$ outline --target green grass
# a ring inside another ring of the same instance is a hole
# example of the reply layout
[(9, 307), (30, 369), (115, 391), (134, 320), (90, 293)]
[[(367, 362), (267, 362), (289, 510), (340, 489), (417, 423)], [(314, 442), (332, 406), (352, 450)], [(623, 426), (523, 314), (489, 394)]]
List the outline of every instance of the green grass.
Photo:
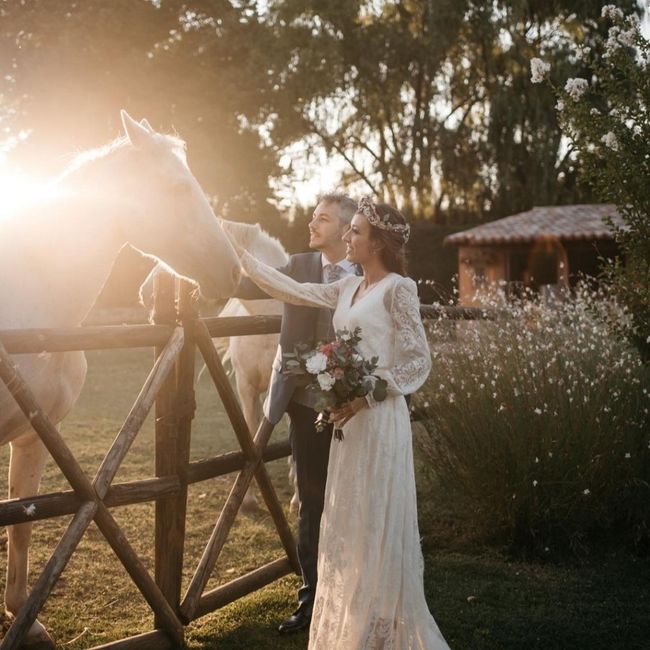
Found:
[[(495, 551), (449, 542), (452, 520), (440, 524), (448, 528), (446, 535), (427, 535), (424, 540), (426, 567), (425, 588), (429, 606), (453, 649), (582, 649), (645, 648), (650, 637), (650, 566), (648, 560), (612, 553), (581, 562), (530, 564), (512, 562)], [(92, 524), (40, 616), (58, 644), (76, 650), (152, 629), (152, 615), (100, 533)], [(62, 428), (63, 434), (86, 471), (92, 476), (125, 416), (147, 373), (152, 354), (139, 350), (89, 353), (89, 373), (82, 397)], [(188, 648), (199, 649), (298, 649), (307, 647), (307, 634), (280, 638), (274, 628), (293, 609), (299, 580), (292, 575), (191, 624), (187, 630)], [(283, 554), (269, 517), (262, 510), (253, 516), (239, 516), (210, 582), (211, 588)], [(230, 487), (233, 477), (223, 477), (191, 486), (184, 577), (187, 585)], [(201, 378), (197, 393), (198, 409), (193, 429), (192, 458), (200, 458), (237, 448), (236, 440), (207, 377)], [(148, 568), (153, 568), (153, 505), (147, 504), (116, 509), (112, 511)], [(116, 480), (123, 481), (153, 475), (152, 417), (135, 442)], [(37, 522), (31, 551), (33, 582), (65, 528), (63, 519)], [(282, 501), (288, 504), (290, 494), (284, 459), (268, 465)], [(65, 488), (66, 482), (50, 461), (43, 481), (42, 492)], [(0, 458), (3, 472), (9, 459), (6, 447)], [(282, 438), (287, 433), (280, 429), (275, 435)]]

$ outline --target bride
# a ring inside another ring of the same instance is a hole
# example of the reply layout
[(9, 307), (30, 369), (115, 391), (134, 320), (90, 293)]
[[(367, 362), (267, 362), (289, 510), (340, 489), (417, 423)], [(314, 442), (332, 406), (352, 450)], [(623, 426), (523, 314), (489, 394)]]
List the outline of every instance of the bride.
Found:
[(421, 387), (430, 370), (430, 355), (419, 311), (419, 302), (415, 282), (404, 275), (404, 247), (410, 230), (401, 214), (389, 206), (362, 199), (345, 237), (348, 261), (361, 264), (364, 276), (348, 276), (331, 284), (298, 283), (242, 251), (242, 268), (266, 293), (292, 304), (334, 308), (333, 325), (337, 329), (361, 327), (360, 351), (365, 358), (380, 357), (376, 373), (388, 381), (388, 398), (376, 403), (370, 397), (358, 398), (330, 415), (344, 433), (344, 439), (331, 444), (324, 511), (321, 522), (317, 587), (309, 641), (309, 650), (442, 650), (448, 647), (426, 605), (423, 587), (423, 561), (419, 538), (410, 421), (405, 396)]

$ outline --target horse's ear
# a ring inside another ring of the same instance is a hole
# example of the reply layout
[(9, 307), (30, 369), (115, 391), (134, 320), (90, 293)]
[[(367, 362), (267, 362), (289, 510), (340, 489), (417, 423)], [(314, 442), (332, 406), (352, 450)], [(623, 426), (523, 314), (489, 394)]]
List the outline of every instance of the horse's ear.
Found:
[(142, 118), (140, 121), (140, 124), (147, 129), (150, 133), (154, 133), (155, 131), (154, 130), (146, 118)]
[(151, 134), (146, 128), (132, 118), (130, 116), (123, 108), (121, 111), (121, 118), (123, 126), (127, 136), (133, 145), (137, 148), (142, 148), (151, 142)]

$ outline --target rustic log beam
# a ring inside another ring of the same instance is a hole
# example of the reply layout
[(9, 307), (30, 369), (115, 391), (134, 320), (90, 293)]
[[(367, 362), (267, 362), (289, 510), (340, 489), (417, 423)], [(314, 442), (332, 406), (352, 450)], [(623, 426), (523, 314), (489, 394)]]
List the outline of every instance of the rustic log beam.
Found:
[[(69, 328), (10, 329), (0, 330), (0, 339), (9, 354), (49, 352), (163, 346), (173, 331), (173, 326), (160, 324), (152, 325), (121, 325), (89, 326)], [(242, 336), (280, 332), (281, 317), (276, 315), (260, 316), (202, 318), (212, 337)], [(498, 310), (483, 308), (422, 304), (420, 310), (423, 318), (435, 318), (444, 317), (454, 320), (491, 320), (507, 315)]]
[[(197, 344), (221, 398), (225, 409), (230, 418), (232, 424), (245, 456), (247, 460), (255, 461), (257, 456), (263, 453), (264, 447), (256, 449), (239, 404), (204, 323), (198, 322), (195, 334)], [(258, 486), (268, 508), (284, 549), (298, 574), (300, 570), (294, 537), (283, 510), (274, 489), (266, 468), (263, 464), (258, 464), (255, 475)], [(261, 429), (267, 427), (274, 428), (272, 424), (264, 417), (256, 436), (261, 436)], [(266, 439), (270, 436), (270, 431)]]
[(26, 601), (17, 614), (15, 619), (4, 637), (0, 646), (0, 650), (12, 650), (18, 647), (25, 634), (34, 622), (74, 551), (97, 510), (97, 502), (90, 501), (82, 504), (76, 513), (30, 592)]
[(101, 464), (93, 481), (94, 488), (100, 498), (104, 496), (128, 451), (140, 430), (165, 380), (173, 369), (177, 358), (181, 351), (184, 340), (184, 328), (178, 327), (171, 336), (161, 355), (157, 359), (124, 423)]
[[(76, 512), (82, 502), (72, 489), (55, 493), (45, 494), (25, 498), (0, 501), (0, 526), (5, 526), (36, 521), (69, 514)], [(107, 492), (104, 502), (108, 507), (122, 506), (146, 502), (161, 498), (178, 493), (180, 486), (177, 477), (170, 476), (162, 478), (153, 478), (128, 482), (112, 485)]]
[[(217, 457), (190, 462), (188, 468), (187, 482), (191, 484), (219, 476), (225, 475), (242, 469), (246, 461), (243, 452), (228, 452)], [(263, 450), (262, 459), (265, 462), (269, 462), (291, 455), (291, 449), (289, 439), (284, 439), (286, 440), (270, 444)]]
[(280, 332), (281, 316), (277, 315), (259, 315), (255, 316), (233, 317), (216, 317), (200, 318), (201, 322), (207, 327), (211, 337), (223, 337), (278, 333)]
[(141, 634), (100, 645), (101, 646), (94, 646), (89, 650), (171, 650), (176, 647), (165, 632), (161, 630), (154, 630), (154, 631)]
[(31, 389), (19, 372), (16, 366), (0, 342), (0, 378), (4, 383), (53, 458), (72, 487), (82, 500), (91, 501), (96, 499), (96, 495), (88, 478), (81, 468), (56, 427), (38, 403)]
[[(5, 526), (51, 518), (74, 513), (82, 502), (72, 490), (52, 493), (37, 495), (30, 497), (0, 501), (0, 526)], [(110, 485), (103, 502), (110, 508), (147, 502), (179, 494), (180, 482), (177, 476), (164, 476), (166, 477), (142, 479)], [(227, 453), (217, 457), (192, 462), (188, 464), (187, 483), (192, 484), (241, 470), (246, 462), (242, 451)], [(265, 449), (262, 458), (265, 463), (289, 456), (291, 452), (289, 440), (269, 444)]]
[(183, 641), (183, 629), (175, 614), (133, 550), (110, 514), (105, 504), (99, 499), (90, 481), (70, 451), (57, 429), (39, 406), (31, 390), (24, 380), (3, 346), (0, 343), (0, 376), (22, 410), (78, 496), (85, 501), (94, 501), (97, 507), (95, 521), (120, 560), (127, 570), (156, 615), (164, 621), (164, 627), (180, 645)]
[(220, 513), (216, 524), (184, 596), (180, 609), (185, 621), (188, 622), (192, 620), (203, 592), (225, 543), (240, 507), (257, 467), (261, 461), (261, 451), (265, 446), (273, 430), (272, 426), (260, 426), (256, 435), (254, 443), (258, 454), (252, 459), (247, 461), (244, 467), (237, 476), (226, 501)]
[[(187, 499), (187, 471), (190, 453), (191, 425), (195, 410), (194, 380), (196, 348), (193, 333), (196, 316), (190, 295), (193, 288), (187, 281), (181, 280), (178, 284), (178, 310), (185, 334), (185, 342), (176, 362), (176, 371), (172, 381), (166, 382), (157, 405), (156, 418), (155, 467), (157, 476), (173, 475), (178, 479), (180, 488), (174, 496), (156, 501), (155, 536), (155, 574), (156, 582), (174, 610), (178, 611), (180, 603), (185, 538)], [(154, 291), (156, 300), (160, 299), (159, 292)]]
[(215, 610), (221, 608), (239, 598), (259, 589), (292, 572), (293, 568), (288, 558), (283, 557), (231, 581), (215, 589), (205, 593), (201, 598), (195, 613), (195, 619)]
[(174, 643), (182, 648), (184, 641), (184, 629), (176, 614), (155, 582), (149, 574), (136, 553), (104, 504), (98, 501), (98, 508), (95, 517), (95, 522), (149, 605), (157, 620), (161, 621), (161, 626), (171, 637)]
[(164, 345), (173, 331), (173, 327), (165, 325), (119, 325), (117, 326), (104, 326), (61, 328), (0, 330), (0, 340), (11, 354), (122, 348), (148, 347), (158, 345)]

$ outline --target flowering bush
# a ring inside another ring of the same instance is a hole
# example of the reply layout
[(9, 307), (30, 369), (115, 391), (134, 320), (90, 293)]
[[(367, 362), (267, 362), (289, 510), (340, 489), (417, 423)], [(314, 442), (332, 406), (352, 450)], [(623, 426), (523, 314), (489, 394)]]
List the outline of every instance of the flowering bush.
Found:
[[(383, 401), (386, 397), (387, 382), (372, 373), (377, 368), (378, 356), (365, 360), (357, 349), (361, 339), (361, 328), (357, 327), (351, 332), (346, 328), (336, 331), (336, 337), (333, 341), (319, 344), (316, 349), (310, 349), (304, 345), (297, 346), (294, 353), (284, 354), (286, 370), (290, 373), (308, 377), (307, 389), (316, 394), (315, 410), (320, 411), (316, 423), (317, 430), (322, 432), (328, 420), (326, 412), (358, 397), (363, 397), (371, 393), (374, 401)], [(342, 432), (337, 428), (334, 433), (339, 440), (343, 438)]]
[[(617, 231), (617, 238), (625, 258), (610, 265), (608, 272), (620, 301), (627, 305), (633, 318), (632, 337), (644, 356), (650, 359), (650, 191), (650, 49), (650, 42), (642, 35), (637, 15), (626, 16), (616, 5), (604, 5), (601, 19), (607, 27), (606, 33), (595, 23), (582, 26), (574, 32), (584, 40), (575, 42), (575, 57), (593, 71), (589, 80), (581, 78), (568, 79), (562, 89), (556, 88), (559, 123), (569, 142), (569, 153), (580, 166), (582, 177), (603, 201), (616, 204), (627, 226)], [(552, 76), (551, 66), (540, 59), (531, 59), (531, 82), (538, 83)], [(587, 39), (594, 46), (585, 46)]]
[(591, 290), (584, 284), (578, 286), (574, 296), (549, 306), (532, 296), (510, 304), (497, 293), (481, 298), (499, 312), (497, 320), (461, 324), (457, 342), (449, 346), (437, 343), (448, 328), (446, 318), (429, 322), (433, 362), (429, 380), (415, 398), (416, 408), (424, 413), (426, 434), (418, 440), (425, 462), (444, 497), (473, 505), (473, 523), (520, 548), (541, 549), (567, 541), (575, 545), (595, 528), (623, 524), (639, 536), (647, 534), (650, 523), (650, 372), (626, 337), (631, 317), (603, 289)]

